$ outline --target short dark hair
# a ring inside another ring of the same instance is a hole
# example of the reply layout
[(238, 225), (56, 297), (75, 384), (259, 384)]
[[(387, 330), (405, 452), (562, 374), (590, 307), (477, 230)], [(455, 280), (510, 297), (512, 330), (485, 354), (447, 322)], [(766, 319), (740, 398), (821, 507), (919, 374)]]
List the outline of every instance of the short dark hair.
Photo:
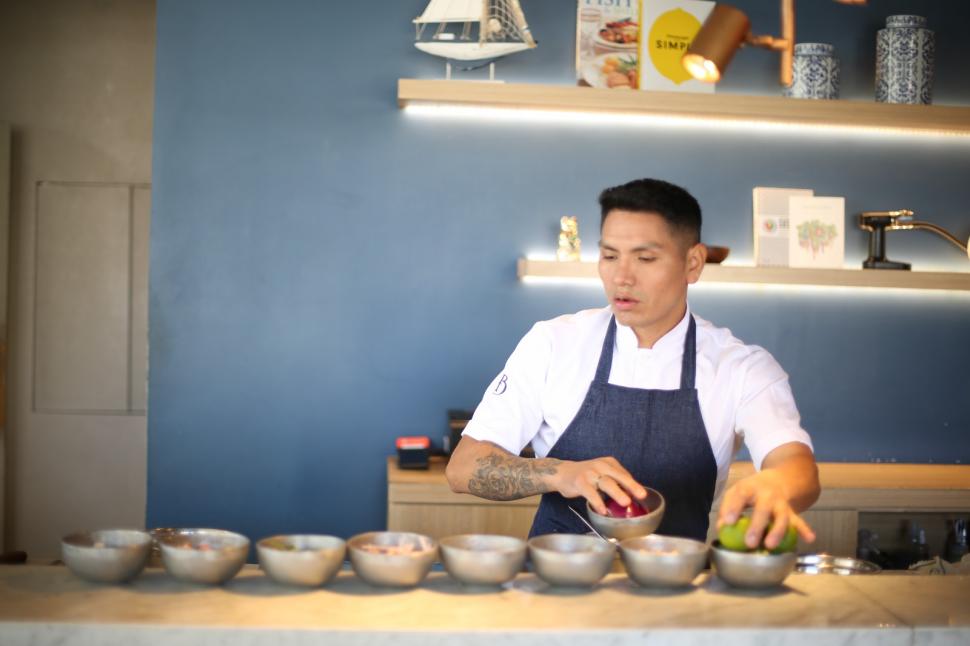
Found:
[(601, 229), (608, 214), (614, 210), (621, 210), (645, 213), (655, 213), (661, 216), (675, 233), (679, 233), (685, 236), (691, 245), (700, 242), (700, 236), (702, 219), (700, 206), (695, 198), (683, 188), (662, 180), (652, 179), (638, 179), (622, 185), (605, 189), (599, 196), (599, 202), (601, 209)]

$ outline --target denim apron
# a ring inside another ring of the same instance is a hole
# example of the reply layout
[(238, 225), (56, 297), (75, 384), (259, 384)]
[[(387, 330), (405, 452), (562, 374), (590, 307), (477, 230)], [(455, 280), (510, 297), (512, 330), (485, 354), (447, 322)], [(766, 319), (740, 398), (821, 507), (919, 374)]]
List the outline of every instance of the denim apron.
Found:
[[(684, 344), (680, 389), (662, 390), (632, 388), (609, 384), (616, 330), (615, 318), (611, 318), (603, 344), (595, 376), (576, 416), (549, 452), (548, 457), (577, 462), (612, 455), (642, 484), (658, 490), (665, 497), (666, 509), (657, 533), (705, 540), (716, 483), (717, 467), (700, 410), (695, 383), (696, 353), (696, 323), (691, 314)], [(571, 507), (586, 516), (585, 498), (566, 499), (557, 492), (543, 493), (529, 536), (550, 533), (585, 533), (589, 531), (567, 507)]]

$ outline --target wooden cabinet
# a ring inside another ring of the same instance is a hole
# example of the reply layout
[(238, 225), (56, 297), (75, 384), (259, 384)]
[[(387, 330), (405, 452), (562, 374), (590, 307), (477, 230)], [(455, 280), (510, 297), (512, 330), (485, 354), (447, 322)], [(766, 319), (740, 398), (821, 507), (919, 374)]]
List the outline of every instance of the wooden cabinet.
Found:
[[(818, 502), (803, 515), (816, 531), (818, 537), (814, 545), (799, 545), (799, 551), (827, 552), (842, 555), (854, 555), (860, 520), (877, 525), (889, 522), (900, 514), (914, 514), (942, 520), (952, 514), (970, 514), (970, 466), (849, 463), (821, 463), (819, 467), (823, 491)], [(433, 457), (429, 470), (400, 470), (392, 456), (387, 463), (388, 491), (388, 529), (394, 531), (414, 531), (438, 538), (459, 533), (491, 533), (526, 537), (539, 497), (507, 502), (488, 501), (470, 495), (452, 493), (444, 477), (445, 460)], [(729, 484), (753, 472), (753, 464), (739, 461), (731, 466)]]

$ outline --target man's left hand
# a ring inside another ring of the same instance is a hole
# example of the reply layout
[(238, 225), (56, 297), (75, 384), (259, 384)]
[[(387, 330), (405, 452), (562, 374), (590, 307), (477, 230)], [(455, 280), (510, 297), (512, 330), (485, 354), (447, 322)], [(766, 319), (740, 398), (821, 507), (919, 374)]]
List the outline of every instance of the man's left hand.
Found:
[(766, 548), (773, 549), (781, 542), (790, 525), (794, 526), (799, 535), (807, 542), (815, 541), (815, 533), (796, 511), (808, 508), (819, 496), (818, 471), (809, 447), (799, 443), (789, 443), (774, 449), (763, 459), (762, 470), (737, 482), (724, 493), (718, 514), (717, 527), (732, 524), (738, 520), (745, 508), (752, 507), (751, 521), (745, 537), (745, 544), (755, 550), (763, 542)]

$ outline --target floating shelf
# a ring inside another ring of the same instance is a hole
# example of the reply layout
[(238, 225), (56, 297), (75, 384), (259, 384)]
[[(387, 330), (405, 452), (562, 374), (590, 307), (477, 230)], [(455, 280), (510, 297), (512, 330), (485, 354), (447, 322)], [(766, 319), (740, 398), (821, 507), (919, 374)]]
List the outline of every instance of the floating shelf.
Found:
[(472, 81), (398, 79), (398, 103), (401, 108), (414, 105), (442, 105), (489, 108), (548, 110), (569, 112), (620, 113), (717, 121), (721, 120), (890, 130), (970, 136), (970, 107), (902, 105), (840, 100), (801, 100), (782, 97), (661, 92), (657, 91), (623, 91), (562, 85), (492, 83)]
[[(970, 291), (970, 273), (956, 273), (886, 270), (840, 269), (803, 269), (707, 264), (700, 281), (706, 283), (759, 284), (821, 286)], [(560, 262), (553, 260), (536, 260), (520, 258), (518, 262), (518, 277), (524, 278), (598, 279), (597, 262)]]

